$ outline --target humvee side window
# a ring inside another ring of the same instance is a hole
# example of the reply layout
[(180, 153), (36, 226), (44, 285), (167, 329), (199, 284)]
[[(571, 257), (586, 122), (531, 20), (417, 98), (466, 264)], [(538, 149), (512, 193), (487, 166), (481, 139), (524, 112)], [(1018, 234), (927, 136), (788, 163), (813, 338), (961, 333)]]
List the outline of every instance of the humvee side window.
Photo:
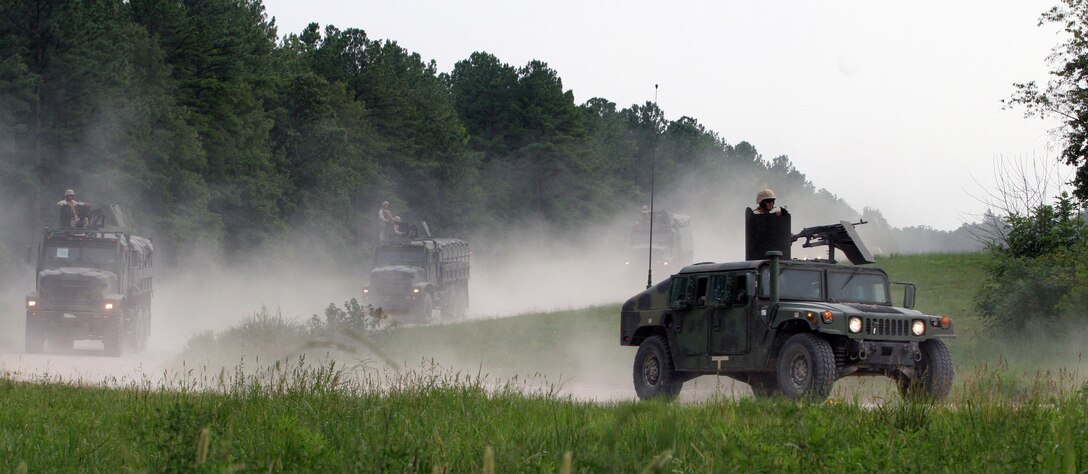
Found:
[(739, 304), (746, 304), (748, 300), (748, 291), (747, 284), (748, 278), (746, 274), (735, 274), (730, 275), (728, 287), (729, 289), (728, 297), (730, 303)]
[(687, 277), (675, 277), (672, 282), (672, 287), (670, 293), (670, 307), (678, 307), (684, 304), (689, 304), (693, 303), (694, 284), (692, 285), (692, 279)]
[(695, 296), (694, 301), (696, 305), (703, 305), (707, 303), (708, 277), (699, 277), (697, 281)]
[(710, 303), (718, 304), (727, 302), (727, 296), (728, 292), (727, 287), (728, 278), (724, 275), (716, 275), (710, 278), (710, 291), (708, 299)]

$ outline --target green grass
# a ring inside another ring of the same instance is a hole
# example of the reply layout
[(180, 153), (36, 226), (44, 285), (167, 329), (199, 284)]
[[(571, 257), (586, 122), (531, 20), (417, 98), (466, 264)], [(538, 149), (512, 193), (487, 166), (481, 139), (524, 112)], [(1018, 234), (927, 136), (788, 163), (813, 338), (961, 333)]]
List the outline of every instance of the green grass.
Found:
[(1088, 412), (1085, 393), (1069, 392), (1056, 399), (1010, 403), (982, 399), (941, 406), (901, 402), (871, 408), (849, 403), (808, 404), (747, 398), (684, 404), (626, 402), (600, 405), (546, 395), (531, 398), (509, 388), (494, 388), (483, 379), (437, 371), (416, 371), (390, 376), (394, 379), (364, 378), (363, 382), (347, 382), (334, 367), (282, 367), (268, 374), (227, 379), (215, 392), (146, 387), (118, 390), (0, 381), (5, 410), (0, 410), (0, 470), (29, 472), (120, 471), (220, 472), (232, 470), (290, 472), (480, 472), (490, 447), (497, 472), (561, 472), (564, 455), (571, 452), (576, 472), (670, 472), (927, 471), (1081, 472), (1088, 456)]
[[(60, 382), (25, 384), (0, 373), (0, 471), (170, 471), (465, 472), (487, 470), (490, 458), (496, 472), (562, 472), (569, 452), (573, 472), (773, 472), (809, 470), (827, 472), (919, 471), (1084, 472), (1088, 467), (1088, 387), (1080, 374), (1075, 335), (1024, 335), (1018, 340), (994, 339), (979, 322), (971, 303), (982, 274), (981, 255), (931, 255), (882, 258), (879, 263), (895, 279), (919, 285), (918, 310), (954, 317), (960, 337), (952, 345), (958, 380), (948, 404), (901, 403), (888, 383), (860, 396), (865, 382), (841, 383), (831, 401), (819, 404), (756, 399), (727, 390), (711, 391), (699, 402), (666, 404), (630, 402), (590, 403), (558, 395), (566, 385), (588, 381), (631, 391), (630, 369), (635, 350), (618, 345), (618, 305), (453, 324), (321, 337), (308, 336), (303, 324), (261, 311), (235, 329), (194, 337), (173, 380), (120, 389), (77, 387)], [(218, 360), (246, 365), (223, 373), (193, 361), (215, 349)], [(314, 365), (302, 361), (329, 356), (335, 361)], [(268, 363), (286, 357), (295, 363)]]

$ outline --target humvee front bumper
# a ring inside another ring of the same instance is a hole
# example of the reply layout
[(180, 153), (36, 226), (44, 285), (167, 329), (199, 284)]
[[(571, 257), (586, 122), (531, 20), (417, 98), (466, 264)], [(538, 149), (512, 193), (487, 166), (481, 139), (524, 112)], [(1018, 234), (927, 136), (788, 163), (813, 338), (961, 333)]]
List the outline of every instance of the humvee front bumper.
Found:
[(885, 341), (851, 340), (847, 350), (846, 374), (865, 369), (879, 371), (912, 367), (921, 359), (921, 353), (917, 341)]

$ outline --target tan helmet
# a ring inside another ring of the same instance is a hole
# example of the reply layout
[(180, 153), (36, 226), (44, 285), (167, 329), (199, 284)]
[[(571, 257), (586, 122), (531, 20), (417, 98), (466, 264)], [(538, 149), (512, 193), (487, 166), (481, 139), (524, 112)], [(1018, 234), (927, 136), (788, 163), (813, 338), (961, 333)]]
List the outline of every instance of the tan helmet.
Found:
[(756, 204), (759, 205), (765, 200), (772, 199), (776, 199), (775, 193), (770, 189), (763, 189), (757, 193)]
[(65, 192), (64, 196), (66, 197), (69, 196), (73, 196), (75, 195), (74, 190), (70, 189), (67, 189)]

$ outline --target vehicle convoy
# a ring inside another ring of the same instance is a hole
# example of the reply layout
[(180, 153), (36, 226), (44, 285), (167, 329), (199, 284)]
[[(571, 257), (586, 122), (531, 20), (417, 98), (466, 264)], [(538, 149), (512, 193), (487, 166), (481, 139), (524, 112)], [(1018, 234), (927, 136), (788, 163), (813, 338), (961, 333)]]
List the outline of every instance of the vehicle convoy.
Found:
[(469, 304), (468, 284), (470, 272), (470, 251), (468, 243), (458, 239), (425, 237), (383, 242), (377, 248), (370, 277), (370, 286), (363, 289), (364, 301), (401, 321), (422, 324), (438, 321), (433, 316), (434, 309), (439, 311), (441, 320), (449, 321), (463, 319)]
[[(37, 250), (35, 291), (26, 296), (25, 344), (27, 353), (39, 353), (47, 348), (52, 351), (70, 351), (75, 340), (101, 340), (106, 354), (117, 357), (126, 349), (139, 351), (146, 347), (150, 329), (152, 288), (152, 266), (153, 246), (149, 239), (131, 234), (125, 227), (123, 216), (119, 207), (114, 205), (102, 210), (89, 211), (88, 224), (78, 228), (69, 226), (68, 208), (61, 208), (60, 227), (46, 227)], [(27, 248), (27, 263), (32, 264), (32, 248)]]
[[(649, 212), (645, 213), (630, 229), (629, 238), (629, 255), (626, 261), (627, 266), (634, 268), (651, 260), (655, 269), (680, 268), (693, 262), (693, 244), (690, 217), (665, 211), (653, 211), (653, 232), (651, 241)], [(652, 256), (647, 253), (652, 249)]]
[[(947, 316), (932, 316), (913, 309), (916, 289), (911, 283), (895, 283), (904, 286), (902, 307), (893, 306), (888, 275), (881, 269), (859, 265), (873, 262), (850, 222), (807, 228), (795, 236), (789, 234), (789, 220), (773, 215), (753, 215), (750, 209), (747, 217), (748, 261), (728, 263), (700, 263), (691, 265), (626, 301), (622, 307), (620, 345), (638, 346), (633, 368), (634, 388), (641, 399), (678, 397), (684, 382), (701, 375), (718, 374), (750, 384), (756, 396), (825, 399), (837, 379), (848, 376), (881, 375), (893, 378), (904, 396), (940, 399), (950, 394), (953, 378), (952, 358), (943, 340), (954, 337), (952, 322)], [(828, 259), (819, 261), (782, 259), (793, 239), (804, 239), (803, 247), (828, 246)], [(835, 249), (844, 252), (853, 265), (835, 264)]]

